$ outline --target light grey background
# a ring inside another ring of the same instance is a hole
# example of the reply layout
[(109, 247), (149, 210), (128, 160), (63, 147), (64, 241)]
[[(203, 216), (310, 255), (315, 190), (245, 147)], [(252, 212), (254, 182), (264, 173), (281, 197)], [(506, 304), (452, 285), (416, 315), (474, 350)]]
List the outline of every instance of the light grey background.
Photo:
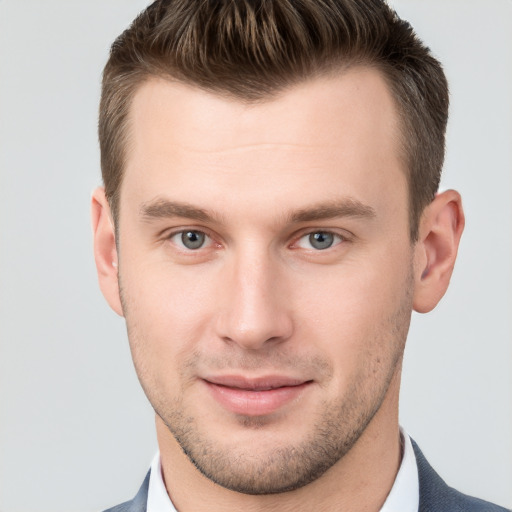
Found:
[[(140, 0), (90, 0), (86, 2), (58, 0), (1, 0), (0, 9), (0, 512), (82, 512), (98, 510), (132, 497), (140, 484), (156, 448), (152, 413), (134, 375), (122, 320), (109, 310), (98, 290), (92, 256), (89, 217), (89, 193), (100, 182), (96, 122), (100, 75), (111, 42), (147, 2)], [(458, 489), (512, 507), (512, 5), (511, 0), (397, 0), (392, 3), (404, 18), (409, 19), (446, 67), (452, 90), (452, 105), (444, 186), (457, 188), (463, 194), (468, 222), (451, 288), (435, 313), (414, 316), (405, 362), (400, 420), (442, 476)]]

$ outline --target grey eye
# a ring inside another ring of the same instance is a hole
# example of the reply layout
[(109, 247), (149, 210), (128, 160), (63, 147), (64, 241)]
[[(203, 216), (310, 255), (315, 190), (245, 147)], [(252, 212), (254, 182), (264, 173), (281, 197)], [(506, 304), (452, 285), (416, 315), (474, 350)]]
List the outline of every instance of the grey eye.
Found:
[(206, 237), (205, 233), (199, 231), (195, 231), (189, 230), (191, 231), (185, 231), (181, 233), (181, 244), (188, 249), (192, 250), (201, 248), (204, 244)]
[(311, 233), (309, 235), (309, 242), (312, 247), (318, 250), (323, 250), (328, 248), (332, 246), (334, 242), (334, 234), (327, 232), (323, 232), (319, 232)]

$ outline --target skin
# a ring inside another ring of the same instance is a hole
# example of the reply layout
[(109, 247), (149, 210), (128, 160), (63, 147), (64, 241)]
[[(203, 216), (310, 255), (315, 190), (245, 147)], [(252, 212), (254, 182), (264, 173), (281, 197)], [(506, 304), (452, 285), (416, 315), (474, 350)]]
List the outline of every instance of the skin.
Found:
[[(166, 488), (179, 511), (224, 510), (379, 510), (391, 488), (400, 463), (398, 404), (401, 363), (412, 309), (425, 313), (436, 306), (448, 286), (464, 221), (459, 194), (451, 190), (438, 195), (422, 215), (418, 243), (409, 240), (407, 180), (398, 142), (400, 134), (396, 107), (384, 81), (376, 70), (355, 68), (344, 73), (302, 83), (265, 102), (252, 105), (156, 78), (145, 83), (135, 95), (130, 118), (131, 132), (121, 193), (117, 244), (109, 207), (101, 188), (94, 192), (92, 203), (96, 261), (101, 289), (112, 308), (126, 319), (133, 360), (142, 385), (157, 414), (157, 431)], [(232, 375), (249, 379), (284, 378), (304, 383), (299, 391), (292, 389), (292, 398), (269, 411), (259, 409), (248, 399), (247, 409), (233, 411), (218, 399), (218, 387), (210, 381)], [(183, 245), (182, 232), (205, 233), (205, 243), (192, 250)], [(333, 243), (321, 251), (311, 244), (314, 233)]]

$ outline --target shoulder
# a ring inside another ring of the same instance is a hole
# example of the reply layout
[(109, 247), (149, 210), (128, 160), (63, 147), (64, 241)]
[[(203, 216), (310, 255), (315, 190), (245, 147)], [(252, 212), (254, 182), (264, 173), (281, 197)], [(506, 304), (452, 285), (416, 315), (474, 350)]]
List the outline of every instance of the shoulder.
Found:
[(468, 496), (448, 486), (433, 469), (426, 459), (416, 443), (412, 441), (417, 461), (420, 490), (420, 501), (419, 512), (510, 512), (509, 510), (499, 506), (474, 497)]
[(143, 483), (140, 488), (136, 496), (132, 500), (125, 502), (121, 504), (108, 509), (103, 512), (146, 512), (147, 506), (148, 486), (149, 488), (150, 471), (148, 471)]

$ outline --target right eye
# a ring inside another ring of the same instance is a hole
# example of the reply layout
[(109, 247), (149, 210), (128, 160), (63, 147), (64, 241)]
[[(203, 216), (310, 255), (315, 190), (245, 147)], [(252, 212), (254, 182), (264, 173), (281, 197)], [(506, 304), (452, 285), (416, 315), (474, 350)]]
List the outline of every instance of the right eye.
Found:
[(212, 242), (211, 238), (202, 231), (194, 230), (183, 230), (178, 232), (173, 233), (169, 238), (171, 242), (178, 246), (179, 248), (194, 251), (202, 248), (211, 244)]

